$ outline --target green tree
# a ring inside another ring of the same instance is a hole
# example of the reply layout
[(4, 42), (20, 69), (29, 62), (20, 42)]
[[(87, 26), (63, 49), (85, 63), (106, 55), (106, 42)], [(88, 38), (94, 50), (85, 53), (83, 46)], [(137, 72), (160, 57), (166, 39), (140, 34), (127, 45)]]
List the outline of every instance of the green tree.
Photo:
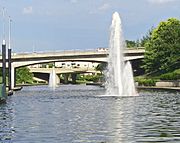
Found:
[(127, 48), (137, 47), (136, 46), (136, 42), (135, 41), (127, 40), (126, 41)]
[(145, 44), (150, 40), (152, 33), (152, 32), (154, 28), (152, 27), (145, 36), (142, 37), (142, 39), (140, 39), (140, 45), (141, 47), (145, 47)]
[(33, 81), (33, 75), (30, 71), (29, 68), (25, 67), (20, 67), (22, 68), (18, 68), (16, 71), (16, 82), (19, 83), (32, 83)]
[(144, 64), (143, 68), (144, 67), (146, 73), (156, 73), (154, 72), (164, 73), (178, 68), (179, 66), (180, 68), (180, 20), (173, 18), (171, 18), (166, 21), (162, 22), (161, 21), (157, 28), (155, 28), (152, 32), (148, 41), (145, 45), (146, 50), (145, 55)]

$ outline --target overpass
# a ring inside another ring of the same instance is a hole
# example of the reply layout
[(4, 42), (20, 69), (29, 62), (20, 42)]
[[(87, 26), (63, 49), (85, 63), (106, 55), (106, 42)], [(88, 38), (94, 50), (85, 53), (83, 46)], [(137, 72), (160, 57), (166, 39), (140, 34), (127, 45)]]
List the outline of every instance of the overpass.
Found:
[[(100, 71), (96, 71), (94, 68), (90, 67), (71, 67), (67, 68), (54, 68), (54, 70), (57, 76), (59, 74), (64, 74), (64, 79), (66, 79), (66, 82), (64, 83), (68, 83), (68, 78), (69, 74), (74, 75), (74, 76), (78, 73), (100, 73)], [(30, 73), (31, 71), (34, 75), (34, 77), (38, 80), (40, 79), (48, 82), (49, 81), (49, 77), (52, 72), (53, 68), (34, 68), (30, 67), (29, 70), (30, 68)], [(58, 76), (54, 77), (57, 79), (54, 81), (58, 81), (59, 84), (60, 80)], [(73, 79), (74, 84), (76, 80), (77, 79)]]
[[(26, 53), (13, 53), (12, 56), (12, 65), (14, 68), (31, 65), (38, 64), (53, 62), (57, 62), (74, 61), (95, 62), (107, 62), (108, 51), (89, 50), (85, 50), (87, 51), (60, 51), (50, 52)], [(144, 58), (144, 54), (145, 50), (144, 48), (138, 48), (136, 49), (129, 49), (125, 50), (125, 59), (123, 60), (131, 60), (140, 59)], [(2, 60), (0, 60), (0, 63), (2, 63)], [(0, 64), (1, 67), (3, 65), (1, 64)], [(0, 59), (2, 59), (1, 57), (0, 55)]]
[[(75, 61), (94, 62), (100, 62), (98, 63), (107, 62), (108, 52), (108, 51), (89, 50), (79, 51), (73, 50), (71, 51), (61, 51), (47, 52), (21, 53), (13, 53), (12, 56), (12, 69), (11, 74), (12, 80), (11, 78), (12, 83), (12, 87), (14, 87), (15, 77), (15, 69), (19, 67), (31, 65), (47, 63), (52, 62), (58, 62)], [(124, 53), (125, 55), (124, 61), (125, 60), (129, 60), (131, 61), (144, 58), (144, 54), (145, 50), (144, 48), (139, 48), (135, 49), (126, 49)], [(0, 67), (2, 67), (2, 58), (0, 55)], [(7, 63), (7, 65), (6, 68), (8, 65)]]
[[(68, 68), (70, 69), (64, 68), (55, 68), (55, 72), (56, 74), (71, 73), (97, 73), (97, 71), (92, 68), (87, 68), (89, 67), (85, 68)], [(35, 73), (46, 73), (50, 74), (52, 70), (52, 68), (29, 68), (30, 70), (30, 72)]]

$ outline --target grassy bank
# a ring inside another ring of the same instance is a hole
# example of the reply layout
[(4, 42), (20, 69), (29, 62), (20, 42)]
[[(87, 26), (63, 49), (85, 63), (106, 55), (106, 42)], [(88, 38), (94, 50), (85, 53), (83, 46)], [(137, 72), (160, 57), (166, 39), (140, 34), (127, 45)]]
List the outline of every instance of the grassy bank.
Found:
[(148, 76), (146, 75), (135, 77), (135, 82), (138, 82), (138, 85), (141, 86), (155, 86), (156, 84), (156, 82), (163, 81), (180, 81), (180, 69), (176, 69), (178, 70), (175, 70), (172, 72), (162, 74), (158, 75), (148, 75)]

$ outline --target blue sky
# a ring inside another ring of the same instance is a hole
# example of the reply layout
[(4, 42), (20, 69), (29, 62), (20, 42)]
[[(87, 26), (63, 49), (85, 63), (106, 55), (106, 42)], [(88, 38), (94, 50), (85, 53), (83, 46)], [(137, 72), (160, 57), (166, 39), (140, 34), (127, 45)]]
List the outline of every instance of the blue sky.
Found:
[[(12, 47), (14, 52), (48, 51), (63, 50), (75, 50), (79, 49), (81, 50), (94, 49), (100, 47), (107, 47), (109, 42), (109, 27), (111, 23), (112, 15), (115, 11), (119, 12), (122, 20), (125, 39), (132, 40), (137, 40), (147, 33), (148, 30), (152, 27), (156, 27), (158, 23), (171, 17), (180, 18), (180, 0), (110, 0), (12, 0), (0, 0), (0, 6), (1, 12), (4, 6), (6, 10), (6, 39), (8, 39), (8, 22), (7, 17), (10, 15), (12, 19)], [(3, 19), (1, 13), (0, 22), (0, 26), (1, 40), (2, 38), (2, 27)]]

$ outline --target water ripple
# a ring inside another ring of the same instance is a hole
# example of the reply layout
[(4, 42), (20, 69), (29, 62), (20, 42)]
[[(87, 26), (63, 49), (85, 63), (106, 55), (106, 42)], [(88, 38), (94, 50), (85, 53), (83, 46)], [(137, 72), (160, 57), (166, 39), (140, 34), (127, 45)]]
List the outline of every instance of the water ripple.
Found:
[(70, 85), (72, 86), (63, 86), (59, 87), (53, 91), (44, 86), (36, 87), (25, 87), (21, 92), (16, 92), (14, 96), (8, 98), (7, 104), (0, 105), (0, 142), (26, 143), (44, 143), (48, 142), (57, 143), (61, 142), (64, 143), (82, 143), (86, 142), (93, 143), (152, 143), (162, 142), (175, 143), (180, 142), (180, 97), (179, 93), (157, 92), (140, 92), (140, 96), (134, 97), (99, 97), (96, 95), (102, 95), (105, 93), (104, 89), (99, 87), (78, 85), (78, 86)]

